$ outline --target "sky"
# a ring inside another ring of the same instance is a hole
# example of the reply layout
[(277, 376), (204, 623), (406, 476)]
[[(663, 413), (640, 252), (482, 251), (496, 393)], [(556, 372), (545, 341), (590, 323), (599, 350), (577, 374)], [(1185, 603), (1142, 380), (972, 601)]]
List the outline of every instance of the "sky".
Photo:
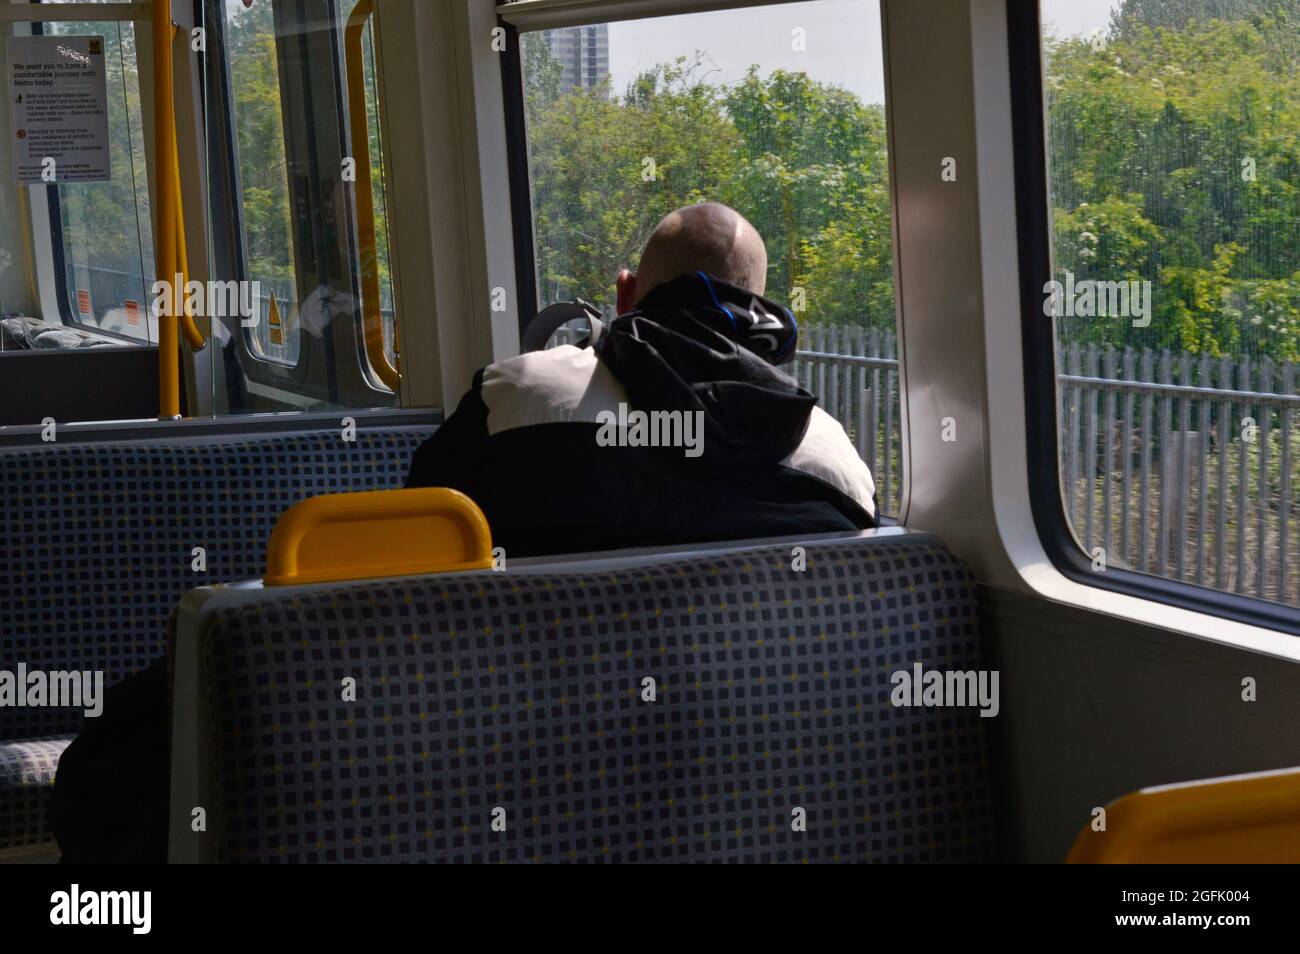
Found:
[[(840, 85), (858, 94), (867, 103), (882, 103), (884, 98), (879, 5), (878, 0), (811, 0), (807, 2), (610, 23), (610, 66), (614, 91), (619, 93), (641, 72), (657, 64), (701, 51), (713, 82), (730, 83), (741, 79), (750, 64), (761, 63), (765, 73), (777, 68), (807, 72), (814, 80)], [(1110, 10), (1118, 0), (1042, 0), (1043, 19), (1056, 36), (1087, 35), (1096, 27), (1107, 28)], [(796, 28), (804, 30), (804, 51), (794, 50)]]

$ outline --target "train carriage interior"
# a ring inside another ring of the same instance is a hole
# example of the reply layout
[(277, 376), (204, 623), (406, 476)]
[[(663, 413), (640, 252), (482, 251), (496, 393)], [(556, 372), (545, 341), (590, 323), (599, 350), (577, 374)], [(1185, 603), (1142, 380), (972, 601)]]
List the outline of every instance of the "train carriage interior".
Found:
[(0, 183), (0, 863), (1180, 863), (1300, 863), (1300, 3), (1295, 0), (32, 0), (0, 0), (5, 86)]

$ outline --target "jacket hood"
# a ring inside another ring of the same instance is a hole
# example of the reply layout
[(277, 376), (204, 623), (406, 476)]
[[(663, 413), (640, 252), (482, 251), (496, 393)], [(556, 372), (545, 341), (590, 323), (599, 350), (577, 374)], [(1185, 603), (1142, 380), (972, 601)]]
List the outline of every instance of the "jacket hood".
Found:
[(788, 457), (802, 441), (816, 398), (774, 365), (789, 360), (795, 353), (798, 329), (792, 313), (772, 301), (698, 271), (661, 284), (645, 296), (636, 309), (609, 322), (594, 349), (626, 389), (631, 406), (642, 411), (703, 411), (705, 444), (702, 462), (718, 466), (776, 464)]

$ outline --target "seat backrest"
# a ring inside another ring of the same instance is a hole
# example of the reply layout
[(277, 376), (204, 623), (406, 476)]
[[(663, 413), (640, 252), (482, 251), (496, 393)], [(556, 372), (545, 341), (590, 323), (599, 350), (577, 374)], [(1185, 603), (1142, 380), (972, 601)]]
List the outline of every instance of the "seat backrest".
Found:
[[(967, 569), (932, 537), (887, 529), (805, 542), (805, 569), (790, 541), (656, 555), (306, 587), (205, 589), (188, 595), (178, 618), (171, 853), (174, 861), (986, 861), (994, 854), (986, 750), (977, 709), (892, 705), (893, 674), (922, 663), (931, 670), (979, 670), (975, 583)], [(193, 832), (194, 809), (204, 809), (206, 831)]]
[[(344, 441), (339, 429), (173, 440), (121, 440), (87, 443), (63, 443), (0, 450), (0, 551), (7, 577), (0, 591), (0, 618), (6, 664), (25, 663), (28, 670), (102, 670), (107, 688), (163, 653), (166, 616), (185, 593), (196, 585), (261, 575), (269, 535), (280, 513), (304, 498), (342, 490), (389, 489), (402, 485), (414, 450), (434, 429), (424, 424), (359, 427), (353, 440)], [(9, 711), (1, 736), (17, 738), (78, 731), (83, 717), (80, 709), (22, 708)]]

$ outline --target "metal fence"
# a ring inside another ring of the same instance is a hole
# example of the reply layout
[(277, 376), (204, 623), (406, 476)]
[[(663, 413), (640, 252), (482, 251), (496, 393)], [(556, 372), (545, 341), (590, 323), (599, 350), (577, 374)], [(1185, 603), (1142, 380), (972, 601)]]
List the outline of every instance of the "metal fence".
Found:
[(1295, 605), (1300, 603), (1300, 500), (1296, 456), (1300, 448), (1300, 400), (1297, 365), (1135, 349), (1119, 350), (1071, 345), (1058, 354), (1061, 469), (1065, 501), (1077, 536), (1089, 552), (1102, 547), (1108, 564)]
[(800, 326), (800, 348), (789, 369), (793, 377), (819, 398), (819, 405), (842, 424), (875, 479), (881, 512), (894, 517), (900, 512), (904, 484), (901, 405), (895, 333), (873, 329)]

